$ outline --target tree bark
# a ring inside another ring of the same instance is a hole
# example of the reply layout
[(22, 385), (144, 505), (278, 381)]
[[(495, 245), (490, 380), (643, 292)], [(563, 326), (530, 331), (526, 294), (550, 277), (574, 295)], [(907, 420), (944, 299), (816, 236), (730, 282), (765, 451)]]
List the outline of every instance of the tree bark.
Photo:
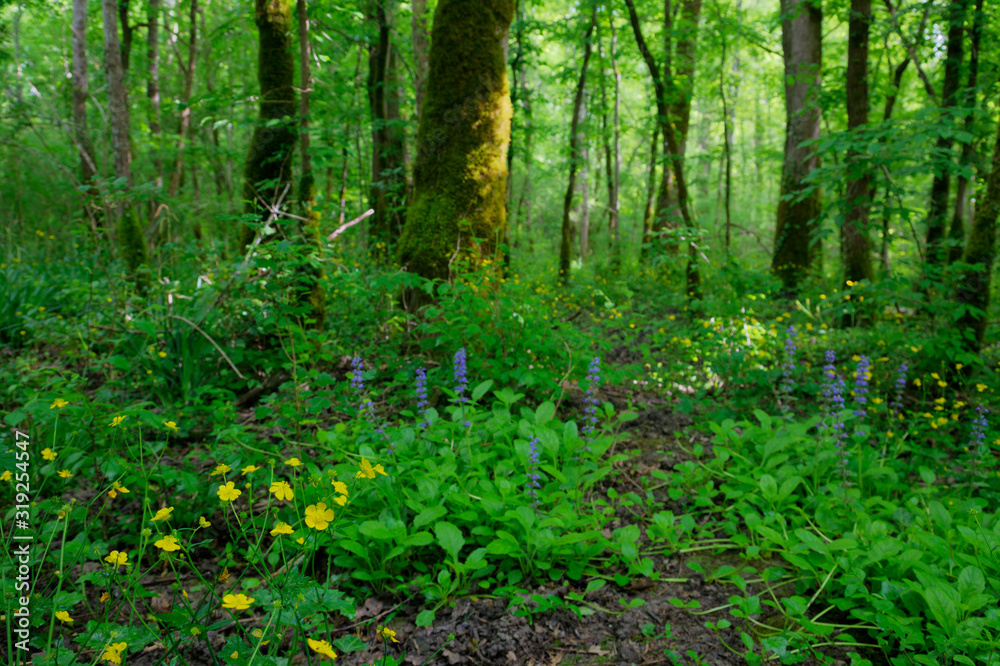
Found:
[(174, 198), (178, 191), (185, 165), (185, 151), (188, 133), (190, 129), (192, 112), (190, 104), (193, 88), (197, 59), (197, 19), (198, 5), (197, 0), (190, 0), (190, 27), (188, 53), (188, 61), (186, 65), (180, 64), (184, 77), (184, 85), (180, 102), (181, 108), (176, 160), (169, 188), (169, 198)]
[(566, 284), (569, 280), (573, 238), (573, 226), (571, 216), (574, 196), (577, 192), (576, 180), (582, 157), (580, 147), (581, 137), (585, 140), (580, 129), (584, 116), (584, 100), (587, 70), (592, 51), (592, 37), (596, 22), (596, 2), (592, 8), (584, 38), (584, 47), (580, 74), (575, 90), (569, 139), (569, 172), (567, 189), (565, 194), (562, 220), (559, 265), (559, 279), (561, 284)]
[[(254, 17), (258, 32), (258, 79), (260, 87), (259, 121), (252, 135), (245, 166), (243, 195), (247, 212), (255, 214), (260, 222), (265, 222), (270, 215), (268, 208), (274, 208), (290, 188), (292, 180), (292, 164), (296, 139), (296, 124), (294, 120), (297, 110), (294, 87), (294, 64), (291, 45), (292, 23), (291, 0), (256, 0)], [(242, 224), (239, 235), (242, 248), (249, 246), (254, 240), (256, 229)]]
[(416, 98), (416, 113), (418, 120), (423, 108), (429, 64), (428, 58), (429, 46), (427, 19), (427, 0), (412, 0), (411, 32), (414, 60), (414, 82)]
[[(300, 222), (299, 233), (302, 244), (317, 252), (321, 249), (320, 214), (316, 206), (316, 185), (311, 166), (310, 143), (310, 98), (312, 86), (311, 65), (310, 27), (306, 0), (296, 0), (300, 61), (300, 129), (301, 173), (298, 196), (303, 218)], [(326, 308), (325, 293), (322, 284), (323, 272), (318, 261), (303, 261), (296, 273), (296, 289), (300, 304), (305, 306), (306, 318), (310, 326), (318, 331), (323, 329)]]
[(147, 95), (150, 105), (150, 133), (153, 138), (153, 161), (156, 172), (156, 187), (163, 187), (163, 166), (162, 159), (159, 154), (160, 150), (159, 142), (162, 136), (161, 121), (161, 103), (159, 73), (159, 16), (161, 0), (148, 0), (147, 33), (148, 37), (147, 50)]
[(937, 163), (933, 178), (928, 209), (926, 244), (927, 249), (926, 260), (929, 267), (939, 267), (946, 262), (948, 255), (946, 244), (947, 214), (950, 189), (950, 173), (954, 166), (953, 155), (953, 119), (948, 114), (950, 108), (958, 105), (960, 69), (963, 59), (964, 24), (968, 0), (951, 0), (948, 6), (948, 28), (946, 54), (944, 65), (941, 100), (943, 114), (940, 122), (946, 126), (946, 130), (941, 132), (937, 138), (935, 151)]
[(991, 278), (995, 261), (998, 215), (1000, 211), (1000, 125), (994, 147), (991, 171), (987, 179), (985, 196), (977, 206), (964, 257), (964, 262), (978, 267), (966, 270), (956, 294), (957, 300), (967, 308), (958, 323), (968, 348), (976, 352), (982, 347), (987, 321), (986, 315), (989, 304)]
[[(90, 186), (89, 197), (97, 194), (92, 180), (96, 174), (93, 146), (90, 140), (87, 127), (86, 104), (89, 86), (86, 45), (86, 22), (87, 0), (74, 0), (72, 12), (72, 54), (74, 139), (80, 160), (80, 178), (82, 184)], [(96, 232), (99, 219), (93, 206), (85, 204), (84, 212), (90, 222), (92, 230)]]
[[(863, 151), (851, 147), (847, 154), (846, 212), (842, 232), (845, 282), (871, 281), (873, 277), (868, 226), (871, 194), (871, 172)], [(870, 24), (872, 15), (871, 0), (851, 0), (846, 78), (846, 101), (848, 121), (848, 131), (855, 134), (853, 138), (857, 141), (857, 134), (867, 128), (869, 113), (868, 62)], [(851, 324), (856, 320), (845, 314), (844, 323)]]
[(620, 259), (619, 227), (620, 223), (620, 208), (619, 199), (621, 188), (621, 172), (622, 160), (621, 156), (620, 115), (621, 91), (621, 73), (617, 59), (617, 33), (613, 5), (609, 10), (609, 21), (611, 33), (610, 55), (614, 80), (613, 147), (613, 175), (609, 195), (609, 235), (612, 248), (612, 262), (616, 267)]
[[(735, 116), (735, 99), (730, 103), (726, 95), (725, 66), (726, 62), (726, 46), (727, 40), (724, 35), (722, 40), (720, 71), (720, 96), (723, 108), (723, 121), (724, 139), (723, 148), (724, 170), (724, 211), (725, 217), (724, 244), (725, 256), (728, 260), (731, 249), (731, 203), (732, 161), (731, 157)], [(739, 62), (738, 58), (734, 58), (733, 68), (734, 72), (738, 72)], [(734, 87), (738, 91), (738, 83)]]
[(117, 7), (118, 14), (122, 32), (120, 45), (121, 59), (123, 70), (123, 77), (127, 82), (130, 66), (130, 60), (135, 26), (132, 26), (129, 21), (129, 0), (119, 0)]
[(799, 283), (813, 268), (819, 255), (815, 241), (820, 211), (819, 189), (814, 188), (810, 191), (805, 179), (819, 163), (813, 147), (802, 143), (818, 140), (821, 116), (819, 102), (821, 84), (822, 14), (820, 7), (806, 0), (781, 0), (782, 20), (782, 43), (785, 79), (786, 126), (783, 170), (776, 219), (775, 245), (772, 260), (772, 270), (782, 282), (785, 293), (791, 295), (797, 292)]
[[(463, 258), (471, 268), (500, 263), (500, 244), (505, 237), (506, 156), (510, 139), (511, 101), (506, 69), (506, 39), (514, 11), (514, 0), (439, 0), (433, 20), (427, 88), (418, 133), (414, 194), (399, 248), (400, 261), (407, 269), (427, 278), (448, 279), (455, 261)], [(407, 305), (415, 306), (420, 295), (415, 292), (406, 295)]]
[(646, 203), (644, 210), (640, 254), (641, 261), (646, 258), (651, 245), (653, 225), (656, 213), (655, 203), (656, 189), (656, 169), (658, 158), (660, 124), (658, 120), (654, 125), (654, 131), (650, 146), (650, 159), (648, 169), (648, 177)]
[[(109, 100), (109, 110), (112, 140), (114, 170), (116, 178), (123, 179), (127, 187), (131, 185), (131, 159), (129, 130), (130, 124), (126, 89), (124, 85), (124, 73), (117, 28), (117, 0), (102, 0), (102, 8), (104, 32), (105, 60)], [(120, 204), (118, 212), (120, 216), (124, 208)]]
[[(964, 119), (964, 131), (972, 138), (974, 126), (974, 116), (973, 109), (977, 106), (976, 97), (980, 45), (983, 27), (983, 0), (976, 0), (975, 10), (971, 35), (968, 81), (964, 96), (963, 105), (969, 108)], [(956, 198), (949, 237), (951, 241), (948, 258), (949, 263), (959, 260), (963, 253), (965, 219), (968, 215), (969, 193), (969, 179), (964, 172), (958, 176), (956, 188)], [(960, 168), (969, 168), (973, 160), (974, 150), (974, 143), (970, 138), (963, 141), (959, 164)]]

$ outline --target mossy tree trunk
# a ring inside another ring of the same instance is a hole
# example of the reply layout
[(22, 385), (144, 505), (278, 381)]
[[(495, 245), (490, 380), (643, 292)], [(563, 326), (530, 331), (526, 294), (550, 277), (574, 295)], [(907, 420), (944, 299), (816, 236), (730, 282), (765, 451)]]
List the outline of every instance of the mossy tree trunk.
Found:
[[(848, 179), (846, 187), (846, 201), (847, 209), (842, 229), (842, 236), (845, 282), (872, 281), (873, 269), (868, 224), (871, 199), (871, 180), (870, 167), (862, 151), (851, 148), (847, 153)], [(871, 0), (851, 0), (846, 81), (848, 131), (862, 132), (868, 124), (869, 108), (868, 67), (869, 36), (872, 11)], [(856, 322), (856, 318), (844, 313), (843, 324), (848, 325)]]
[(962, 331), (968, 348), (978, 351), (981, 347), (986, 329), (992, 273), (995, 261), (998, 217), (1000, 213), (1000, 127), (998, 127), (992, 161), (992, 169), (987, 181), (985, 196), (977, 205), (964, 256), (964, 262), (977, 267), (967, 269), (956, 295), (958, 301), (967, 308), (959, 322), (959, 327)]
[[(245, 167), (243, 196), (247, 212), (255, 214), (261, 223), (265, 222), (270, 214), (268, 208), (273, 208), (286, 199), (292, 179), (292, 163), (296, 138), (295, 116), (298, 110), (294, 90), (294, 63), (291, 40), (292, 36), (292, 0), (256, 0), (254, 16), (259, 35), (258, 78), (261, 92), (259, 122), (253, 131)], [(248, 247), (254, 240), (256, 229), (243, 224), (238, 232), (241, 247)]]
[(514, 10), (514, 0), (439, 0), (433, 20), (427, 87), (418, 133), (414, 194), (399, 248), (400, 262), (409, 270), (428, 278), (448, 279), (455, 261), (467, 260), (473, 268), (500, 260), (506, 225), (505, 195), (507, 174), (506, 157), (510, 139), (511, 103), (506, 68), (506, 41)]
[(820, 210), (819, 189), (814, 187), (810, 192), (806, 179), (819, 163), (812, 146), (802, 144), (818, 139), (820, 130), (821, 44), (822, 11), (819, 5), (806, 0), (781, 0), (782, 22), (782, 42), (785, 82), (786, 131), (780, 197), (777, 209), (774, 252), (772, 258), (772, 270), (781, 280), (786, 294), (796, 294), (800, 282), (820, 259), (816, 235)]

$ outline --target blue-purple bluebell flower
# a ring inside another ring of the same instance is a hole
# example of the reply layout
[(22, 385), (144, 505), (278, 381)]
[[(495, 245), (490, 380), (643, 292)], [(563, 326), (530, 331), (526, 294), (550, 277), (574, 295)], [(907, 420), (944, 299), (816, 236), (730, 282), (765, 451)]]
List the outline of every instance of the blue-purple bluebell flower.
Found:
[(538, 491), (540, 488), (540, 481), (539, 466), (540, 460), (538, 448), (539, 442), (538, 437), (533, 437), (529, 442), (529, 453), (526, 462), (527, 472), (526, 493), (532, 500), (533, 505), (538, 505)]
[(417, 409), (420, 420), (419, 427), (424, 428), (428, 427), (429, 423), (427, 419), (428, 403), (427, 381), (426, 368), (420, 367), (415, 372), (415, 392), (417, 399)]
[(588, 377), (587, 375), (588, 386), (585, 396), (585, 403), (584, 424), (581, 430), (585, 440), (588, 444), (593, 441), (595, 429), (598, 422), (597, 410), (600, 404), (600, 402), (596, 394), (600, 382), (601, 362), (600, 357), (594, 357), (588, 368)]

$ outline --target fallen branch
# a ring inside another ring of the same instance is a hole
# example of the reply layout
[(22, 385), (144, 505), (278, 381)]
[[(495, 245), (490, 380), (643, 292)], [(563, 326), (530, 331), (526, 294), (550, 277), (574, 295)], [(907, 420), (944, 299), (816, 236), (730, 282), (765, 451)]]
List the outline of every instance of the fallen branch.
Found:
[(342, 225), (327, 237), (327, 241), (332, 241), (349, 228), (359, 223), (374, 214), (374, 209), (369, 209), (361, 215), (354, 219)]

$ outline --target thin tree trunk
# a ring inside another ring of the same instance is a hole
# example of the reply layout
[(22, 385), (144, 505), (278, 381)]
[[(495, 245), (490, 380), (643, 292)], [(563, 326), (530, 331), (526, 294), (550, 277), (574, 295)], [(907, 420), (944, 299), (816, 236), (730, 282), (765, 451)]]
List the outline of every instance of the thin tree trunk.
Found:
[[(726, 40), (723, 36), (721, 50), (720, 77), (720, 96), (723, 108), (723, 122), (724, 136), (723, 151), (725, 179), (724, 186), (724, 202), (725, 224), (724, 242), (725, 256), (728, 260), (731, 249), (731, 148), (733, 137), (733, 119), (730, 114), (733, 110), (727, 100), (725, 86)], [(738, 66), (734, 61), (734, 67)]]
[(1000, 125), (998, 131), (994, 147), (991, 171), (987, 179), (985, 196), (977, 206), (964, 257), (964, 262), (978, 267), (965, 270), (964, 279), (960, 281), (956, 295), (958, 302), (968, 307), (958, 323), (967, 347), (977, 352), (982, 345), (988, 319), (986, 315), (989, 306), (991, 278), (995, 261), (998, 215), (1000, 211)]
[(507, 155), (507, 167), (508, 173), (506, 197), (507, 210), (510, 210), (514, 178), (515, 131), (518, 120), (518, 105), (522, 99), (522, 91), (524, 71), (523, 18), (521, 11), (521, 4), (520, 0), (515, 0), (515, 46), (516, 50), (514, 59), (511, 65), (511, 101), (514, 114), (512, 118), (511, 137), (511, 142)]
[(590, 222), (589, 190), (590, 178), (588, 137), (586, 129), (587, 107), (586, 90), (580, 109), (581, 116), (578, 122), (579, 131), (576, 144), (579, 158), (579, 176), (577, 180), (577, 187), (579, 195), (578, 210), (578, 225), (580, 241), (580, 259), (581, 265), (587, 262), (589, 250)]
[[(968, 82), (964, 98), (964, 105), (970, 109), (964, 119), (964, 130), (971, 138), (974, 128), (974, 116), (973, 109), (977, 106), (976, 93), (979, 59), (979, 49), (983, 27), (983, 0), (976, 0), (976, 4), (970, 43), (970, 56)], [(957, 181), (956, 196), (950, 234), (951, 243), (948, 259), (949, 263), (959, 260), (963, 253), (965, 230), (965, 220), (968, 215), (969, 199), (969, 178), (965, 175), (964, 168)], [(959, 167), (967, 167), (972, 163), (974, 152), (973, 140), (962, 141), (962, 150), (959, 162)]]
[(311, 56), (309, 34), (309, 23), (306, 0), (297, 0), (296, 6), (297, 12), (300, 59), (300, 85), (301, 89), (299, 109), (300, 117), (300, 136), (301, 172), (303, 177), (311, 175), (310, 137), (309, 133), (310, 119), (310, 101), (312, 81), (310, 60)]
[(181, 65), (184, 76), (184, 87), (182, 92), (180, 121), (176, 160), (169, 188), (169, 198), (174, 198), (178, 191), (185, 166), (185, 152), (187, 137), (191, 123), (191, 112), (190, 100), (192, 95), (197, 59), (197, 0), (190, 0), (190, 28), (188, 54), (188, 61), (186, 65)]
[[(688, 245), (688, 261), (686, 271), (685, 294), (691, 298), (700, 298), (700, 273), (697, 262), (697, 246), (694, 238), (695, 230), (689, 206), (688, 194), (684, 174), (684, 152), (668, 113), (667, 88), (664, 81), (673, 81), (670, 57), (666, 60), (662, 79), (659, 68), (645, 41), (633, 0), (626, 0), (631, 24), (638, 47), (653, 80), (656, 96), (660, 127), (665, 141), (665, 155), (669, 155), (676, 183), (678, 203), (682, 220), (685, 226)], [(670, 6), (670, 0), (665, 0), (665, 15), (667, 19), (667, 33), (672, 28)], [(672, 85), (670, 95), (679, 95), (680, 105), (685, 103), (685, 91), (677, 91)], [(700, 0), (690, 0), (685, 6), (685, 11), (691, 11), (697, 3), (700, 12)], [(691, 104), (688, 97), (686, 104)], [(669, 169), (665, 163), (664, 170)], [(693, 18), (697, 21), (697, 13)], [(682, 63), (682, 68), (688, 67)], [(684, 123), (685, 133), (687, 127)]]
[(819, 189), (809, 191), (808, 176), (818, 165), (818, 159), (811, 144), (819, 137), (821, 116), (819, 101), (821, 87), (822, 25), (822, 10), (818, 5), (804, 0), (781, 0), (782, 20), (782, 43), (784, 64), (786, 124), (784, 158), (779, 202), (777, 208), (774, 253), (772, 259), (772, 270), (782, 281), (784, 294), (791, 295), (797, 292), (799, 283), (818, 263), (819, 253), (814, 243), (820, 211)]
[(367, 18), (377, 26), (378, 36), (369, 48), (368, 94), (372, 125), (372, 176), (370, 190), (371, 206), (375, 212), (370, 225), (371, 237), (370, 251), (379, 261), (385, 261), (394, 254), (395, 244), (401, 233), (403, 221), (401, 213), (403, 189), (401, 182), (402, 160), (402, 144), (399, 140), (398, 109), (392, 99), (395, 95), (393, 67), (395, 63), (391, 38), (393, 0), (369, 0)]
[[(928, 212), (926, 242), (926, 260), (929, 267), (938, 267), (947, 261), (948, 254), (945, 242), (947, 228), (947, 214), (950, 189), (950, 173), (954, 166), (952, 120), (946, 115), (940, 120), (950, 128), (938, 135), (935, 148), (936, 159), (941, 161), (936, 166), (931, 188)], [(968, 0), (951, 0), (948, 6), (948, 32), (942, 84), (941, 107), (947, 114), (947, 109), (957, 106), (958, 101), (960, 70), (963, 59), (964, 24)]]
[[(848, 182), (846, 188), (846, 201), (847, 209), (842, 229), (842, 235), (845, 283), (853, 283), (873, 279), (868, 226), (871, 192), (871, 174), (863, 152), (852, 147), (848, 150), (847, 161)], [(871, 0), (851, 0), (846, 79), (846, 100), (849, 132), (856, 134), (865, 130), (868, 123), (869, 109), (868, 68), (869, 35), (872, 12)], [(845, 312), (842, 322), (846, 325), (856, 324), (856, 318)]]
[(412, 0), (411, 30), (414, 59), (414, 82), (416, 98), (416, 113), (418, 120), (423, 107), (429, 63), (428, 57), (429, 51), (429, 43), (427, 23), (427, 0)]
[(162, 136), (161, 121), (161, 104), (159, 74), (159, 16), (161, 0), (148, 0), (147, 33), (148, 37), (147, 50), (147, 95), (150, 105), (150, 134), (153, 138), (153, 161), (156, 172), (156, 187), (160, 189), (163, 185), (163, 163), (160, 154), (160, 147), (159, 143)]
[(660, 124), (657, 120), (654, 124), (654, 131), (650, 146), (650, 159), (648, 169), (648, 178), (646, 202), (643, 219), (640, 255), (640, 260), (645, 259), (649, 250), (652, 238), (653, 223), (656, 212), (655, 207), (656, 185), (656, 169), (658, 156)]
[[(90, 187), (88, 196), (93, 196), (97, 194), (93, 181), (96, 171), (93, 148), (87, 129), (86, 105), (89, 84), (88, 77), (86, 42), (86, 22), (87, 0), (73, 0), (72, 31), (73, 114), (74, 122), (74, 139), (80, 159), (80, 175), (81, 183)], [(83, 209), (95, 233), (99, 221), (94, 207), (86, 204)]]
[(342, 166), (341, 170), (339, 194), (338, 196), (339, 208), (338, 228), (344, 224), (346, 213), (346, 193), (348, 177), (349, 153), (345, 145), (342, 150)]
[[(890, 243), (890, 224), (891, 216), (888, 204), (891, 184), (887, 180), (885, 186), (885, 201), (882, 214), (882, 240), (880, 252), (880, 261), (886, 277), (890, 276), (891, 270), (889, 251)], [(883, 115), (883, 123), (890, 120), (899, 93), (901, 82), (910, 60), (907, 56), (894, 70), (892, 86), (886, 97)], [(886, 138), (882, 138), (883, 144)]]
[(130, 65), (130, 59), (135, 28), (129, 21), (129, 0), (119, 0), (117, 7), (122, 33), (120, 46), (121, 58), (123, 70), (123, 79), (127, 82)]
[(570, 158), (568, 183), (564, 203), (562, 222), (559, 267), (559, 279), (561, 284), (567, 284), (569, 277), (572, 251), (573, 229), (571, 221), (571, 213), (574, 195), (577, 191), (576, 179), (581, 157), (579, 148), (580, 134), (587, 70), (592, 51), (591, 39), (596, 23), (596, 2), (592, 8), (591, 15), (584, 37), (584, 48), (580, 74), (575, 91), (569, 140), (569, 154)]
[(615, 24), (613, 6), (611, 6), (609, 20), (611, 34), (610, 55), (614, 80), (613, 147), (613, 174), (611, 192), (609, 196), (609, 235), (612, 248), (612, 263), (617, 266), (620, 259), (619, 229), (620, 223), (620, 207), (619, 203), (622, 161), (621, 155), (620, 116), (621, 90), (621, 72), (618, 65), (617, 56), (617, 32)]
[(14, 14), (12, 25), (13, 49), (15, 76), (15, 99), (19, 105), (23, 103), (23, 65), (21, 56), (20, 39), (20, 25), (23, 12), (23, 5), (19, 4)]

